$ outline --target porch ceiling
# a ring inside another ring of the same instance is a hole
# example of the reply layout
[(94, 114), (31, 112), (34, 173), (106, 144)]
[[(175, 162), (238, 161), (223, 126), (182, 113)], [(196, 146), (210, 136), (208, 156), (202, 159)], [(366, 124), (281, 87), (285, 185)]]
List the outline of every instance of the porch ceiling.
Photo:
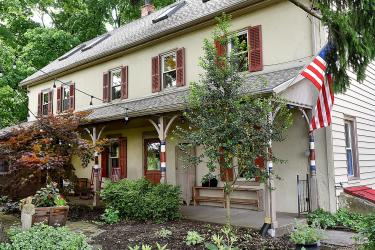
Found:
[[(188, 94), (188, 88), (184, 87), (158, 93), (142, 98), (102, 105), (89, 111), (93, 111), (87, 116), (87, 123), (95, 123), (123, 119), (125, 115), (125, 108), (129, 109), (128, 113), (130, 117), (137, 117), (164, 113), (168, 112), (181, 111), (186, 107)], [(262, 74), (246, 74), (246, 83), (241, 91), (245, 94), (256, 93), (272, 93), (276, 87), (284, 83), (293, 79), (297, 75), (303, 67), (299, 66), (297, 67), (289, 68), (270, 72), (266, 72)]]

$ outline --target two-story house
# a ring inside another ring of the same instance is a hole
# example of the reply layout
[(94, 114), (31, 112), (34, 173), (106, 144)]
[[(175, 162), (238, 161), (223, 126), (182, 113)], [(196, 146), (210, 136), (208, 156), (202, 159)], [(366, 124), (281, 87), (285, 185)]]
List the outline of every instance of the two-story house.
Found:
[[(296, 81), (298, 75), (325, 43), (324, 32), (322, 25), (290, 2), (279, 0), (184, 0), (156, 11), (151, 3), (142, 7), (142, 17), (119, 28), (78, 46), (21, 82), (21, 86), (28, 89), (29, 109), (39, 115), (57, 114), (70, 110), (78, 111), (90, 110), (89, 121), (84, 127), (101, 131), (101, 138), (110, 138), (111, 146), (100, 154), (101, 177), (108, 178), (118, 174), (121, 178), (137, 179), (144, 176), (157, 184), (162, 179), (171, 184), (181, 186), (185, 202), (190, 203), (192, 199), (192, 186), (199, 186), (203, 175), (209, 170), (202, 164), (193, 169), (185, 169), (179, 157), (178, 141), (170, 133), (176, 125), (186, 123), (181, 117), (190, 82), (197, 81), (202, 70), (198, 64), (204, 39), (209, 37), (216, 24), (215, 17), (224, 12), (232, 15), (231, 30), (249, 44), (247, 64), (243, 66), (247, 81), (246, 89), (248, 93), (269, 93), (278, 94), (286, 98), (293, 108), (293, 126), (288, 130), (286, 141), (273, 145), (273, 150), (287, 164), (275, 164), (274, 169), (280, 179), (275, 180), (276, 205), (277, 211), (297, 213), (300, 202), (298, 198), (297, 177), (304, 180), (309, 172), (309, 132), (305, 114), (310, 115), (314, 100), (313, 88), (307, 80)], [(364, 185), (375, 186), (375, 65), (370, 65), (367, 71), (369, 79), (360, 85), (353, 79), (352, 85), (345, 94), (337, 95), (333, 113), (333, 126), (315, 131), (318, 206), (334, 212), (337, 207), (337, 197), (343, 189), (339, 186)], [(91, 178), (92, 171), (91, 167), (84, 168), (76, 158), (73, 163), (78, 177)], [(241, 186), (256, 186), (265, 191), (264, 185), (254, 181), (241, 180)], [(30, 120), (36, 119), (30, 114)]]

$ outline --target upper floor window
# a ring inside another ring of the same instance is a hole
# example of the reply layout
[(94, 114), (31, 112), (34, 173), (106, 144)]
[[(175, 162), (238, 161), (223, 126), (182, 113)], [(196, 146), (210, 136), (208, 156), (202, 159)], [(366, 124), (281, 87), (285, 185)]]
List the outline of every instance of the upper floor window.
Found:
[[(239, 46), (238, 51), (235, 51), (235, 54), (239, 56), (242, 60), (236, 63), (240, 72), (248, 71), (249, 67), (248, 64), (249, 60), (248, 51), (248, 33), (247, 29), (242, 31), (238, 32), (235, 37), (238, 39)], [(235, 46), (234, 41), (233, 39), (228, 45), (228, 53), (231, 53)]]
[(345, 119), (344, 123), (345, 133), (345, 148), (346, 152), (347, 168), (347, 173), (349, 177), (359, 177), (359, 168), (357, 151), (356, 140), (356, 135), (355, 124), (353, 119)]
[(174, 51), (167, 54), (161, 56), (162, 68), (162, 83), (163, 89), (176, 86), (176, 52)]
[(75, 109), (75, 85), (74, 81), (69, 83), (65, 83), (61, 85), (61, 86), (57, 88), (57, 113)]
[(7, 161), (3, 159), (0, 159), (0, 173), (8, 173), (9, 171), (9, 165)]
[(111, 100), (121, 99), (121, 71), (120, 69), (116, 69), (111, 71), (110, 83), (111, 85)]
[(49, 112), (48, 113), (49, 101), (49, 92), (43, 92), (42, 95), (42, 115), (47, 116)]

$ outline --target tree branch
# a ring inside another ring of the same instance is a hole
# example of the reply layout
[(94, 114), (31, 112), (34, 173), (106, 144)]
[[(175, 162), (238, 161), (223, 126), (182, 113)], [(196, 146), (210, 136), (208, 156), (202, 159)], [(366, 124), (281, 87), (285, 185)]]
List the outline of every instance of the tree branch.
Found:
[(316, 13), (308, 7), (301, 3), (297, 0), (289, 0), (289, 1), (309, 14), (317, 18), (317, 19), (322, 20), (322, 17)]

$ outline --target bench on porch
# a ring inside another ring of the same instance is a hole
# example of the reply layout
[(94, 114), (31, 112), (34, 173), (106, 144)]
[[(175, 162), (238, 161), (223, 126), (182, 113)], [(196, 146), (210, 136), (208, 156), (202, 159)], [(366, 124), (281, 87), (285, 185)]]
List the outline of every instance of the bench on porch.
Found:
[[(259, 211), (263, 211), (263, 189), (258, 186), (240, 186), (235, 188), (232, 194), (231, 200), (231, 204), (245, 205), (254, 206)], [(200, 205), (200, 202), (218, 203), (222, 204), (224, 208), (226, 207), (225, 198), (224, 187), (211, 187), (193, 186), (193, 194), (194, 206)], [(233, 196), (233, 194), (242, 192), (241, 193), (255, 192), (256, 198), (239, 197)], [(207, 192), (203, 196), (200, 191), (218, 191), (219, 195), (211, 195)]]

